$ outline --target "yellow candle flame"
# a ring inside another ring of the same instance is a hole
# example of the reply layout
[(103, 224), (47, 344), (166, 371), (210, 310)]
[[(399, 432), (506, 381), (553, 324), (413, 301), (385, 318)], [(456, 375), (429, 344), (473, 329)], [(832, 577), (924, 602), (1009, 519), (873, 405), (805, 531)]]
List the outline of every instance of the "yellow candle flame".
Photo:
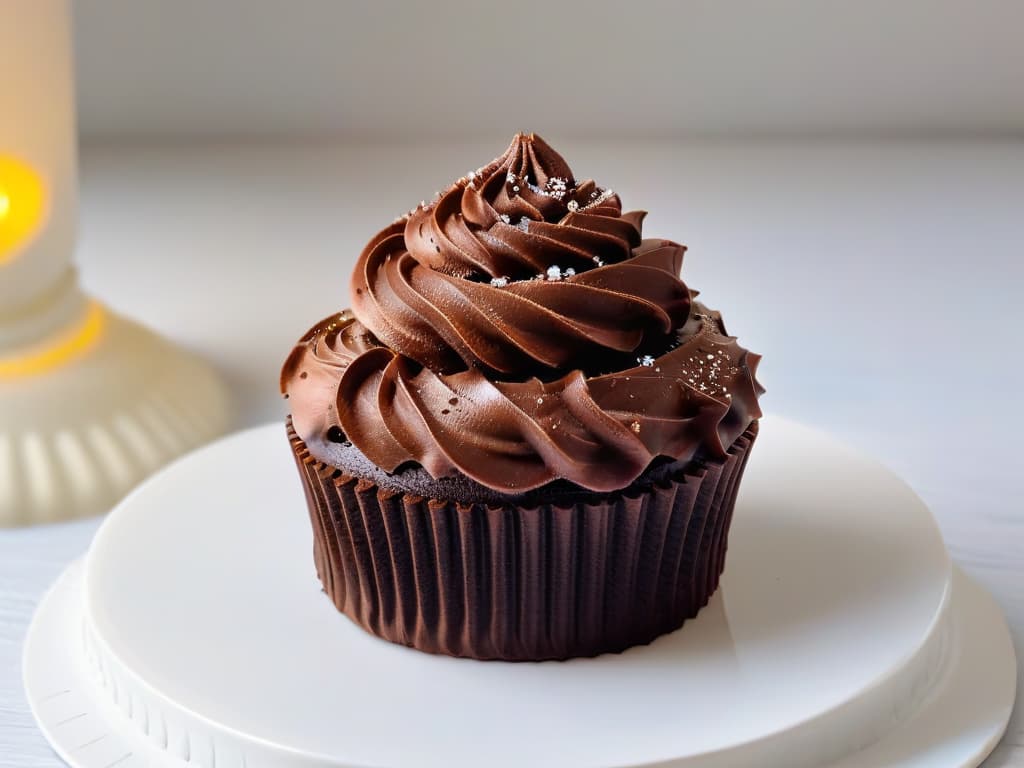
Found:
[(106, 320), (106, 314), (102, 306), (97, 302), (91, 302), (82, 318), (74, 327), (46, 342), (15, 356), (7, 357), (0, 357), (0, 382), (13, 379), (43, 374), (81, 358), (93, 348), (102, 336)]
[(9, 261), (36, 235), (44, 221), (46, 210), (46, 190), (42, 179), (30, 166), (13, 156), (0, 154), (0, 266)]

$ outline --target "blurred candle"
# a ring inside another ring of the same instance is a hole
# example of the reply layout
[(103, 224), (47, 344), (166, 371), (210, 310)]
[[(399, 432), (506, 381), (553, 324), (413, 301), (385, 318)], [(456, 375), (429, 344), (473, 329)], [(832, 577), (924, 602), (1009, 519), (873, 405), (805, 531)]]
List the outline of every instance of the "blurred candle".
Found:
[(100, 302), (86, 297), (79, 288), (72, 260), (76, 234), (77, 176), (69, 0), (0, 0), (0, 526), (102, 513), (134, 485), (165, 462), (223, 433), (228, 424), (229, 401), (220, 380), (206, 364), (140, 325), (108, 311)]
[(68, 0), (0, 0), (0, 357), (39, 340), (80, 318), (88, 308), (77, 286), (71, 261), (76, 237), (77, 191), (74, 98), (72, 76), (70, 10)]
[(46, 190), (43, 181), (30, 166), (20, 161), (16, 157), (0, 155), (0, 264), (11, 260), (37, 233), (44, 220), (46, 209)]

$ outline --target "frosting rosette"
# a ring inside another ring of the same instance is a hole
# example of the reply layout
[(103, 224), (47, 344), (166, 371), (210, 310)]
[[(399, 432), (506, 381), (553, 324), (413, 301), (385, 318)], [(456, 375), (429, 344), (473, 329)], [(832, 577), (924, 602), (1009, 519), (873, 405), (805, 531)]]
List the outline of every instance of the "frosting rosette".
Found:
[(590, 180), (577, 181), (563, 158), (536, 135), (519, 134), (501, 157), (464, 177), (375, 236), (361, 253), (351, 279), (352, 308), (318, 324), (297, 343), (282, 372), (282, 391), (291, 398), (293, 427), (314, 456), (330, 464), (334, 446), (349, 441), (380, 468), (391, 473), (416, 462), (435, 478), (460, 475), (500, 493), (519, 494), (559, 480), (600, 492), (625, 488), (658, 459), (720, 458), (760, 414), (756, 373), (758, 359), (727, 334), (719, 314), (703, 306), (679, 277), (686, 247), (668, 240), (642, 238), (643, 211), (624, 212), (618, 195)]

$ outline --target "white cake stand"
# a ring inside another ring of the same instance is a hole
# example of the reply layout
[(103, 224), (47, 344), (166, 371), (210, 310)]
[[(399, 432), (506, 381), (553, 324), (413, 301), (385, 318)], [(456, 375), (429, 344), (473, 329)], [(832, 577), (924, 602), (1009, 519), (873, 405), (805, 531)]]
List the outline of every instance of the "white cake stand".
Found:
[(993, 601), (952, 566), (929, 510), (896, 477), (817, 432), (776, 418), (765, 419), (737, 507), (723, 587), (696, 620), (649, 646), (595, 659), (535, 664), (503, 664), (431, 656), (371, 638), (336, 612), (315, 581), (307, 509), (280, 424), (239, 434), (183, 459), (135, 491), (103, 524), (85, 560), (71, 566), (43, 601), (27, 638), (24, 670), (28, 697), (42, 729), (61, 756), (75, 768), (172, 768), (305, 768), (385, 766), (623, 768), (646, 766), (797, 768), (804, 766), (935, 768), (978, 765), (1006, 727), (1015, 694), (1015, 659), (1005, 622)]

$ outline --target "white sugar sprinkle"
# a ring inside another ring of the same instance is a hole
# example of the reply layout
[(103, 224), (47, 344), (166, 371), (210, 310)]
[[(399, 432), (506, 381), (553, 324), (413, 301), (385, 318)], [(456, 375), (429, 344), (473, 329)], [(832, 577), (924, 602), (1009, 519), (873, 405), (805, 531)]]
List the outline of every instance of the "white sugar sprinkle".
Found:
[(655, 361), (653, 356), (649, 355), (645, 355), (639, 359), (638, 357), (638, 361), (642, 366), (649, 367), (653, 367)]
[(511, 222), (510, 216), (507, 214), (500, 214), (499, 218), (506, 224), (510, 224)]
[(519, 221), (516, 226), (519, 229), (524, 232), (527, 232), (529, 227), (530, 219), (524, 216)]
[(548, 268), (546, 273), (547, 279), (553, 281), (557, 281), (562, 279), (562, 273), (561, 268), (555, 265)]
[(574, 200), (570, 200), (567, 204), (568, 209), (573, 212), (577, 211), (579, 207), (578, 202)]
[(543, 399), (542, 397), (538, 397), (537, 400), (537, 404), (543, 404)]
[(590, 201), (584, 208), (590, 208), (599, 205), (609, 199), (615, 194), (613, 190), (607, 189), (602, 191), (599, 195)]
[(509, 281), (507, 277), (500, 276), (491, 278), (490, 285), (496, 287), (503, 287), (507, 286)]

